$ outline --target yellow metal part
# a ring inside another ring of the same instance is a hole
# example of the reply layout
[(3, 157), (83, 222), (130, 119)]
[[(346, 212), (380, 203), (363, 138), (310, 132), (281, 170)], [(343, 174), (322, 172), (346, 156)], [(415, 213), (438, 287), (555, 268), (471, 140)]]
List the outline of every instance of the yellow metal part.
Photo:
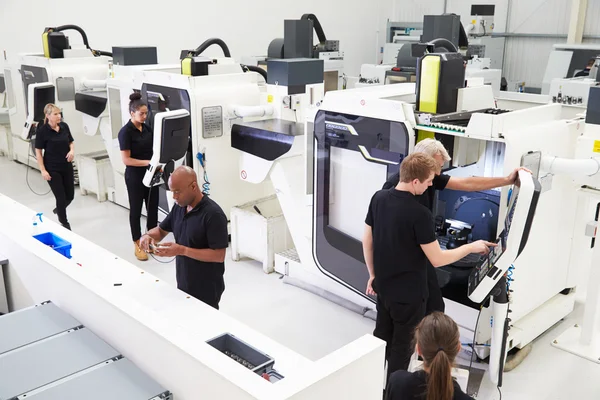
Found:
[(44, 32), (42, 36), (43, 45), (44, 55), (46, 58), (50, 58), (50, 52), (48, 40), (48, 36), (49, 32)]
[(418, 130), (417, 133), (417, 138), (416, 143), (428, 138), (433, 139), (435, 139), (435, 133), (433, 132)]
[(191, 76), (192, 74), (191, 68), (192, 62), (192, 58), (190, 57), (185, 57), (181, 62), (181, 71), (182, 75)]
[(438, 94), (440, 74), (441, 60), (438, 55), (431, 54), (429, 55), (425, 55), (423, 59), (422, 58), (419, 88), (419, 111), (424, 112), (437, 113)]

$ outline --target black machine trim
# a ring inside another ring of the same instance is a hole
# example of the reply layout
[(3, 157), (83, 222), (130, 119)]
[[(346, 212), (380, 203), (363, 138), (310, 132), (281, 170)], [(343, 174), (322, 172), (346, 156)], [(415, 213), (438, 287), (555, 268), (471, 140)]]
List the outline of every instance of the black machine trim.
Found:
[(93, 92), (87, 93), (79, 92), (75, 94), (75, 109), (83, 113), (91, 116), (97, 118), (104, 112), (106, 108), (107, 102), (106, 92)]
[[(374, 300), (365, 294), (368, 273), (364, 260), (361, 241), (354, 238), (330, 225), (329, 217), (330, 211), (330, 174), (331, 170), (330, 151), (334, 147), (360, 152), (359, 146), (363, 146), (371, 151), (373, 156), (398, 165), (408, 153), (409, 133), (404, 123), (324, 111), (318, 111), (315, 121), (316, 155), (317, 159), (314, 196), (313, 227), (314, 234), (313, 255), (317, 267), (326, 275), (366, 298)], [(368, 130), (362, 128), (366, 125), (370, 126)]]

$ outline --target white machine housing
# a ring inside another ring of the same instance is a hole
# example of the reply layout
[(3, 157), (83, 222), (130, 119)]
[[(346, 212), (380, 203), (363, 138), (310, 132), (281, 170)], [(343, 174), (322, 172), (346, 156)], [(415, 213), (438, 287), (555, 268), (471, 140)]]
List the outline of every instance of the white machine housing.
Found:
[[(255, 105), (267, 96), (260, 92), (257, 82), (258, 75), (250, 72), (244, 73), (238, 63), (228, 58), (218, 58), (216, 64), (209, 65), (208, 76), (186, 76), (181, 74), (179, 69), (168, 68), (162, 69), (139, 69), (133, 71), (135, 86), (141, 89), (143, 97), (149, 92), (160, 93), (165, 99), (170, 98), (173, 102), (178, 95), (189, 99), (189, 113), (191, 117), (191, 153), (186, 156), (192, 160), (191, 165), (199, 176), (200, 185), (204, 185), (203, 178), (206, 172), (210, 186), (210, 195), (221, 207), (228, 216), (231, 207), (264, 197), (274, 193), (268, 185), (251, 185), (240, 179), (240, 173), (236, 165), (230, 161), (236, 152), (230, 147), (231, 116), (227, 114), (232, 105)], [(195, 155), (202, 154), (205, 161), (204, 168)], [(121, 103), (123, 108), (128, 103)], [(161, 115), (154, 110), (155, 115)]]
[[(558, 102), (559, 92), (562, 99), (562, 104), (570, 104), (579, 108), (583, 111), (587, 105), (590, 88), (596, 86), (596, 82), (595, 79), (584, 77), (577, 77), (575, 78), (567, 78), (563, 79), (559, 78), (552, 79), (548, 95), (549, 95), (553, 102)], [(568, 98), (572, 99), (568, 102)]]
[[(103, 145), (97, 130), (93, 131), (84, 131), (84, 124), (82, 114), (75, 109), (75, 92), (93, 90), (97, 87), (97, 83), (106, 79), (108, 72), (108, 65), (110, 58), (105, 56), (94, 57), (88, 49), (72, 49), (64, 51), (65, 57), (60, 59), (49, 59), (40, 54), (20, 54), (18, 66), (12, 68), (10, 85), (14, 91), (14, 106), (11, 110), (11, 131), (18, 139), (23, 139), (25, 121), (29, 124), (36, 121), (32, 121), (31, 108), (28, 87), (33, 83), (48, 83), (56, 87), (55, 103), (63, 113), (64, 122), (68, 124), (76, 143), (75, 149), (76, 155), (97, 152), (103, 150)], [(13, 140), (14, 151), (13, 158), (18, 161), (27, 163), (28, 157), (34, 157), (31, 153), (29, 144), (22, 140)], [(16, 82), (22, 82), (24, 96), (18, 95), (19, 91), (16, 87)], [(26, 97), (28, 102), (21, 103), (20, 99)], [(39, 73), (43, 76), (35, 76), (35, 72)], [(21, 104), (23, 104), (23, 110), (19, 110)], [(31, 165), (37, 167), (34, 161)]]
[(553, 47), (554, 49), (550, 54), (543, 78), (542, 89), (542, 94), (549, 94), (553, 79), (571, 78), (579, 71), (584, 69), (589, 59), (596, 58), (600, 53), (600, 46), (596, 44), (555, 44)]
[[(553, 104), (497, 114), (474, 113), (466, 127), (424, 123), (422, 115), (417, 121), (412, 105), (407, 103), (414, 94), (414, 84), (398, 84), (328, 93), (320, 109), (347, 115), (400, 122), (410, 129), (455, 136), (455, 143), (452, 176), (506, 176), (522, 163), (522, 156), (532, 150), (563, 157), (574, 157), (576, 139), (584, 128), (582, 123), (561, 121), (561, 105)], [(572, 311), (574, 304), (574, 292), (564, 290), (576, 287), (580, 264), (569, 259), (572, 251), (569, 246), (576, 221), (576, 188), (571, 180), (555, 176), (551, 183), (542, 180), (542, 190), (527, 246), (514, 265), (515, 280), (510, 304), (512, 324), (505, 351), (515, 348), (522, 348)], [(268, 174), (274, 184), (295, 245), (299, 262), (279, 254), (278, 259), (288, 267), (276, 269), (319, 288), (337, 298), (357, 304), (364, 311), (374, 308), (373, 302), (359, 290), (326, 271), (330, 266), (319, 265), (314, 252), (316, 225), (311, 229), (308, 216), (319, 217), (320, 213), (304, 192), (305, 173), (316, 177), (317, 152), (313, 148), (315, 139), (308, 133), (303, 150), (300, 138), (296, 137), (288, 153), (274, 161), (262, 160), (254, 155), (242, 153), (239, 167), (257, 182)], [(387, 167), (373, 156), (374, 163), (368, 163), (369, 153), (337, 151), (330, 153), (330, 225), (334, 221), (337, 229), (360, 241), (367, 207), (371, 194), (380, 189), (386, 178)], [(490, 343), (493, 335), (490, 324), (480, 323), (474, 333), (479, 311), (446, 298), (446, 312), (459, 324), (462, 340), (470, 342), (475, 336), (475, 343)], [(472, 105), (471, 111), (494, 104), (491, 87), (460, 88), (459, 100), (461, 105)], [(501, 218), (506, 214), (508, 190), (502, 188), (499, 209)], [(489, 321), (494, 313), (493, 306), (481, 310), (480, 321)], [(489, 355), (490, 347), (477, 347), (476, 352), (482, 359)], [(302, 152), (308, 153), (314, 164), (302, 167)], [(411, 134), (407, 150), (412, 151), (415, 138)], [(548, 226), (546, 220), (558, 218), (555, 224)], [(356, 181), (361, 183), (360, 195), (356, 190)], [(347, 265), (347, 259), (339, 258), (340, 265)], [(539, 281), (540, 273), (551, 278)]]

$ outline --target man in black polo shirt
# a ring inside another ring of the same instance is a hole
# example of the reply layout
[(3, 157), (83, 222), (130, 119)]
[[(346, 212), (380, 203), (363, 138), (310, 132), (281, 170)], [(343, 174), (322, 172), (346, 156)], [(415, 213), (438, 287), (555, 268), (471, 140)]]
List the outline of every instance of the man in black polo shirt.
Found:
[[(413, 153), (422, 153), (431, 156), (436, 162), (436, 170), (432, 185), (425, 190), (422, 195), (417, 196), (418, 201), (433, 212), (433, 209), (436, 190), (442, 190), (446, 189), (472, 192), (486, 190), (514, 184), (518, 175), (518, 171), (526, 168), (517, 168), (506, 177), (457, 177), (451, 176), (441, 173), (444, 164), (450, 161), (451, 159), (443, 144), (438, 140), (427, 138), (416, 144)], [(427, 315), (435, 311), (445, 312), (445, 306), (436, 271), (430, 264), (427, 269), (429, 297), (427, 302), (426, 311)], [(400, 179), (398, 172), (389, 178), (381, 189), (389, 189), (397, 186)], [(444, 271), (437, 271), (443, 274), (448, 274)]]
[(413, 350), (411, 346), (414, 330), (425, 314), (428, 295), (427, 274), (427, 259), (436, 267), (446, 265), (456, 261), (471, 253), (479, 253), (486, 254), (494, 244), (483, 241), (474, 242), (452, 250), (442, 251), (436, 239), (433, 217), (429, 209), (421, 204), (417, 198), (431, 186), (438, 165), (432, 157), (422, 153), (412, 153), (400, 165), (400, 181), (395, 188), (379, 191), (372, 197), (367, 216), (363, 241), (363, 252), (370, 277), (367, 286), (367, 295), (377, 295), (377, 316), (376, 325), (373, 335), (387, 342), (386, 357), (388, 364), (388, 374), (401, 369), (407, 369)]
[[(186, 166), (181, 166), (175, 170), (169, 179), (169, 186), (176, 204), (166, 218), (161, 222), (159, 226), (151, 230), (140, 239), (140, 246), (148, 252), (152, 244), (155, 254), (162, 257), (176, 257), (176, 270), (177, 288), (219, 310), (219, 302), (225, 287), (223, 278), (225, 253), (228, 245), (227, 218), (220, 206), (201, 192), (194, 170)], [(176, 243), (162, 243), (158, 245), (153, 244), (161, 241), (169, 232), (173, 232)]]

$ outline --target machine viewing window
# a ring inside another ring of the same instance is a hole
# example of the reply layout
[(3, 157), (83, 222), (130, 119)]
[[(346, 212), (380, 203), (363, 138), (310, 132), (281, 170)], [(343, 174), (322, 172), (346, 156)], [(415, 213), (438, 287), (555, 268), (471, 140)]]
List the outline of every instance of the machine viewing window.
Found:
[(316, 143), (316, 166), (314, 199), (315, 203), (313, 255), (318, 266), (327, 275), (364, 296), (368, 275), (362, 251), (362, 234), (369, 203), (372, 196), (386, 181), (388, 169), (398, 169), (401, 161), (408, 154), (409, 140), (408, 131), (404, 123), (324, 111), (317, 113), (314, 128)]
[(12, 78), (11, 70), (9, 69), (5, 69), (4, 72), (4, 76), (6, 88), (7, 104), (9, 109), (13, 109), (15, 106), (14, 88)]
[(28, 101), (28, 89), (30, 84), (49, 82), (48, 74), (46, 68), (34, 66), (22, 65), (20, 70), (21, 74), (24, 92), (25, 100), (25, 105), (29, 104)]

